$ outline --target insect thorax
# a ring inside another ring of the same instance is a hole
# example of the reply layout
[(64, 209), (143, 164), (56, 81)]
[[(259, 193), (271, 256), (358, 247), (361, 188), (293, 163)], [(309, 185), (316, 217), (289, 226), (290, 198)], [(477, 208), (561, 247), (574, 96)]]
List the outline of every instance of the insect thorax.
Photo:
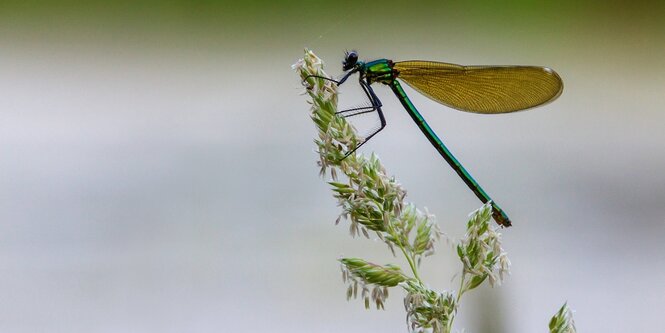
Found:
[(389, 85), (397, 76), (397, 72), (393, 68), (393, 61), (386, 59), (380, 59), (365, 63), (365, 76), (370, 84), (376, 82), (378, 82)]

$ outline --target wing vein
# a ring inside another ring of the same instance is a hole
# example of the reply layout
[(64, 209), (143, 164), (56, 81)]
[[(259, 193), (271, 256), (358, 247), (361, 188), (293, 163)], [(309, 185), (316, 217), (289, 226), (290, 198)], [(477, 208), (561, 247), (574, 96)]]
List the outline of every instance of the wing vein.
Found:
[(463, 66), (447, 63), (428, 61), (404, 61), (395, 63), (393, 68), (400, 72), (397, 77), (422, 94), (440, 103), (456, 109), (469, 112), (491, 114), (513, 112), (527, 109), (545, 104), (557, 98), (562, 93), (563, 83), (557, 73), (547, 67), (525, 66)]

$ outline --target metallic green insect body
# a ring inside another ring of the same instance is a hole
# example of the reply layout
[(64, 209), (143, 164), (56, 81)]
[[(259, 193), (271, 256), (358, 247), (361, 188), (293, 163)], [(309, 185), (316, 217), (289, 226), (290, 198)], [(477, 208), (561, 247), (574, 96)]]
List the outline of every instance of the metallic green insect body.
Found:
[(358, 61), (357, 52), (348, 52), (343, 63), (343, 68), (348, 73), (337, 84), (342, 84), (354, 73), (359, 73), (359, 82), (370, 101), (372, 106), (339, 111), (339, 114), (346, 117), (376, 111), (381, 121), (381, 128), (365, 138), (364, 144), (387, 125), (381, 107), (383, 106), (370, 85), (374, 83), (381, 83), (389, 86), (403, 106), (428, 140), (480, 200), (484, 203), (492, 201), (494, 219), (502, 226), (511, 226), (511, 221), (505, 213), (490, 197), (456, 159), (428, 124), (410, 100), (397, 79), (402, 80), (422, 94), (444, 105), (463, 111), (475, 113), (492, 114), (520, 111), (545, 104), (557, 98), (562, 93), (563, 83), (557, 73), (547, 67), (527, 66), (467, 66), (431, 61), (410, 61), (396, 62), (386, 59), (381, 59), (368, 62)]

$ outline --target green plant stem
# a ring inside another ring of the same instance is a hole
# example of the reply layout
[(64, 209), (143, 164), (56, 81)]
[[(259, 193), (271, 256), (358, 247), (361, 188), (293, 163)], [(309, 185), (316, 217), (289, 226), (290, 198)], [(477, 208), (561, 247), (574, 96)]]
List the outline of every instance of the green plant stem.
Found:
[(456, 298), (456, 304), (459, 304), (459, 302), (463, 293), (465, 292), (464, 288), (464, 284), (466, 276), (466, 272), (465, 274), (463, 271), (460, 283), (460, 286), (457, 297)]
[(416, 266), (414, 262), (411, 258), (407, 253), (403, 246), (402, 246), (400, 242), (399, 246), (406, 259), (408, 262), (411, 269), (413, 273), (415, 278), (420, 282), (422, 283), (422, 282), (418, 274)]
[[(455, 313), (457, 310), (461, 297), (464, 292), (464, 284), (466, 276), (466, 273), (463, 272), (461, 278), (459, 290), (455, 301)], [(451, 316), (451, 317), (448, 323), (448, 332), (451, 332), (452, 330), (453, 323), (456, 316)]]
[(414, 278), (418, 280), (418, 281), (422, 283), (422, 281), (419, 276), (415, 263), (413, 259), (407, 252), (405, 248), (402, 243), (401, 239), (397, 236), (396, 231), (395, 231), (393, 226), (389, 224), (389, 231), (391, 235), (396, 241), (396, 243), (404, 255), (414, 275)]

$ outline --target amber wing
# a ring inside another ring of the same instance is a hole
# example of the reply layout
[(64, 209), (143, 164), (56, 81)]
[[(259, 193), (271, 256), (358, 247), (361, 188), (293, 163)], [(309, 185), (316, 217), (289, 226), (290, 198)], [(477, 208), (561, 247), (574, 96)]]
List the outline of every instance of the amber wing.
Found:
[(464, 66), (440, 62), (424, 61), (404, 61), (394, 63), (394, 67), (399, 73), (397, 77), (422, 94), (440, 103), (459, 110), (477, 113), (489, 114), (515, 112), (545, 104), (555, 99), (561, 94), (563, 87), (562, 80), (556, 72), (549, 68), (532, 66)]

